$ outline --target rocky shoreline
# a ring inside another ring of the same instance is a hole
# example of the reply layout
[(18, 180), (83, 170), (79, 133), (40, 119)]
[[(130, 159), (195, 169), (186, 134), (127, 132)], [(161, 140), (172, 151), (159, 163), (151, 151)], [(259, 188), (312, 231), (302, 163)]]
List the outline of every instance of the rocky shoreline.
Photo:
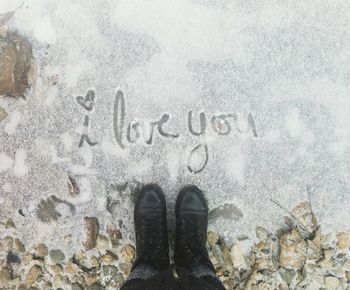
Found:
[[(256, 233), (257, 241), (246, 256), (238, 242), (230, 246), (216, 233), (211, 230), (208, 234), (208, 247), (210, 256), (217, 270), (217, 274), (224, 283), (228, 289), (276, 289), (280, 290), (295, 289), (350, 289), (350, 260), (349, 256), (350, 238), (350, 231), (323, 235), (310, 206), (308, 202), (302, 202), (292, 210), (285, 220), (286, 227), (274, 234), (262, 227), (256, 227)], [(18, 239), (16, 227), (11, 217), (1, 223), (0, 261), (0, 289), (70, 289), (75, 290), (86, 289), (90, 290), (101, 289), (118, 289), (128, 275), (135, 255), (135, 246), (126, 243), (120, 230), (111, 225), (107, 227), (106, 233), (100, 233), (97, 218), (91, 217), (85, 217), (85, 230), (86, 234), (82, 242), (85, 248), (68, 258), (62, 249), (49, 249), (43, 242), (28, 248)], [(5, 231), (8, 235), (4, 236)]]

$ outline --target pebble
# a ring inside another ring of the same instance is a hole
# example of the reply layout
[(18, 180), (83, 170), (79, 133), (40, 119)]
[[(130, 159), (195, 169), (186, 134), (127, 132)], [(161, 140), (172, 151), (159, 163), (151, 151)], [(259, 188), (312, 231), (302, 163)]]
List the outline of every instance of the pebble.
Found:
[(209, 231), (208, 234), (207, 240), (210, 246), (212, 247), (218, 243), (219, 239), (219, 238), (218, 234), (212, 231)]
[(315, 233), (318, 228), (318, 225), (316, 217), (312, 211), (311, 204), (305, 201), (300, 203), (296, 206), (292, 210), (293, 215), (297, 218), (290, 219), (289, 217), (289, 222), (286, 223), (292, 226), (292, 227), (297, 229), (304, 239), (311, 239), (312, 237)]
[(2, 28), (2, 31), (0, 28), (0, 34), (7, 37), (0, 37), (0, 49), (2, 52), (0, 55), (0, 67), (2, 67), (0, 78), (0, 95), (3, 95), (11, 97), (24, 97), (24, 96), (30, 85), (28, 79), (29, 70), (30, 70), (32, 62), (32, 52), (30, 44), (26, 39), (22, 37), (17, 33), (7, 33), (6, 28)]
[(116, 278), (119, 273), (119, 271), (117, 267), (109, 265), (104, 265), (102, 268), (102, 279), (104, 283), (109, 284), (110, 282)]
[(2, 38), (6, 38), (8, 33), (8, 26), (6, 25), (0, 25), (0, 37)]
[(60, 274), (62, 271), (62, 266), (57, 264), (51, 266), (51, 270), (56, 274)]
[(340, 250), (343, 250), (350, 247), (350, 238), (348, 233), (342, 232), (337, 234), (337, 246), (338, 246)]
[(11, 264), (12, 263), (19, 264), (21, 261), (20, 257), (15, 253), (11, 251), (9, 251), (7, 255), (7, 263)]
[(108, 224), (107, 228), (107, 232), (113, 248), (116, 248), (120, 243), (120, 241), (122, 238), (123, 237), (121, 231), (118, 229), (112, 224)]
[(293, 269), (288, 269), (281, 267), (280, 269), (279, 267), (279, 272), (283, 280), (284, 280), (289, 286), (296, 275), (296, 271)]
[(3, 121), (7, 116), (8, 118), (8, 114), (4, 108), (0, 107), (0, 122)]
[(260, 226), (257, 226), (256, 229), (256, 237), (261, 241), (266, 242), (268, 238), (269, 232), (264, 228)]
[(86, 250), (92, 249), (96, 247), (97, 238), (99, 229), (98, 221), (97, 218), (93, 217), (86, 217), (84, 218), (85, 228), (85, 238), (83, 244), (84, 245)]
[(104, 250), (109, 247), (109, 240), (106, 236), (102, 235), (98, 235), (97, 238), (96, 244), (96, 248), (100, 250)]
[(33, 250), (33, 254), (38, 257), (42, 257), (42, 258), (47, 256), (48, 254), (48, 249), (46, 245), (42, 243), (41, 243), (37, 245), (36, 245)]
[(72, 289), (70, 290), (84, 290), (82, 286), (81, 285), (77, 283), (73, 283), (72, 285)]
[(297, 230), (294, 229), (289, 233), (284, 234), (280, 239), (280, 249), (279, 262), (281, 267), (290, 268), (301, 269), (306, 259), (306, 254), (307, 250), (306, 245), (307, 245), (305, 241), (302, 237)]
[(23, 253), (21, 252), (25, 252), (25, 248), (22, 242), (17, 238), (14, 241), (14, 246), (16, 250), (17, 251)]
[(350, 271), (346, 271), (345, 274), (346, 278), (349, 284), (350, 280)]
[(77, 283), (73, 283), (71, 286), (71, 290), (83, 290), (83, 287), (81, 285)]
[(337, 277), (331, 276), (326, 276), (324, 280), (325, 284), (328, 290), (329, 289), (335, 289), (339, 286), (340, 282), (339, 284), (339, 279)]
[(57, 249), (59, 250), (53, 249), (55, 250), (50, 250), (49, 254), (50, 256), (51, 262), (55, 264), (56, 264), (60, 263), (64, 261), (65, 257), (64, 253), (61, 250)]
[(66, 264), (66, 265), (64, 269), (65, 272), (71, 274), (73, 274), (77, 272), (77, 266), (70, 261)]
[(246, 269), (247, 267), (245, 260), (245, 258), (242, 250), (238, 243), (235, 243), (231, 248), (230, 254), (233, 265), (234, 268), (239, 269)]
[(8, 251), (9, 251), (13, 249), (14, 245), (14, 239), (12, 237), (8, 236), (7, 235), (4, 239), (3, 237), (2, 243), (4, 246), (7, 252)]
[(3, 267), (2, 269), (1, 267), (0, 274), (0, 286), (3, 287), (6, 285), (12, 280), (11, 275), (11, 274), (8, 268)]
[(28, 287), (32, 285), (39, 277), (42, 273), (43, 272), (41, 267), (37, 265), (34, 265), (29, 271), (26, 278), (26, 284)]
[(14, 221), (10, 218), (8, 218), (5, 223), (5, 228), (10, 229), (16, 229), (16, 227)]
[(123, 261), (128, 262), (132, 262), (134, 260), (135, 256), (135, 248), (132, 246), (128, 244), (124, 246), (123, 247), (121, 250), (121, 256), (123, 260)]
[(107, 254), (105, 256), (104, 254), (101, 258), (102, 261), (107, 264), (111, 264), (114, 260), (115, 262), (115, 258), (111, 255)]

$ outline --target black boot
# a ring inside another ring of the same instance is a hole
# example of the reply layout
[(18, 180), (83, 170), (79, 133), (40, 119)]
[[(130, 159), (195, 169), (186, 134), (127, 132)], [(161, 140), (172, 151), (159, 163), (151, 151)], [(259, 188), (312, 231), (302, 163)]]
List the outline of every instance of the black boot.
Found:
[(194, 186), (186, 186), (179, 193), (176, 204), (176, 234), (175, 253), (174, 257), (175, 261), (175, 265), (177, 269), (185, 268), (189, 273), (193, 273), (197, 269), (203, 268), (215, 275), (215, 270), (208, 256), (208, 253), (206, 248), (208, 219), (208, 208), (203, 194), (201, 190)]
[(169, 254), (168, 237), (166, 213), (166, 204), (164, 195), (160, 187), (156, 185), (146, 185), (141, 189), (135, 205), (134, 218), (136, 238), (136, 249), (137, 257), (133, 267), (133, 269), (142, 264), (150, 266), (155, 270), (160, 272), (166, 270), (169, 266)]

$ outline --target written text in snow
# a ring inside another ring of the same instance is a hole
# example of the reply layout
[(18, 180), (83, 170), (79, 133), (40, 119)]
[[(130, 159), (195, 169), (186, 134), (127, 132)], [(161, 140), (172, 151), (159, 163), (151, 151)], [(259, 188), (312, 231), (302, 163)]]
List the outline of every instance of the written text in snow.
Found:
[[(190, 135), (198, 138), (199, 142), (188, 154), (187, 161), (187, 168), (192, 173), (199, 173), (205, 168), (209, 160), (209, 149), (206, 140), (206, 134), (210, 129), (217, 135), (225, 137), (229, 136), (232, 132), (240, 134), (245, 134), (254, 138), (258, 136), (256, 124), (252, 113), (245, 114), (244, 117), (236, 113), (213, 114), (210, 119), (203, 110), (196, 115), (191, 109), (187, 114), (187, 128)], [(166, 129), (166, 124), (170, 122), (170, 114), (164, 112), (158, 120), (148, 122), (137, 119), (132, 119), (128, 122), (125, 120), (130, 119), (127, 113), (127, 106), (125, 94), (122, 90), (118, 89), (115, 98), (113, 112), (113, 129), (115, 138), (118, 145), (122, 150), (128, 146), (143, 145), (150, 146), (154, 144), (154, 135), (158, 134), (162, 137), (171, 140), (176, 140), (185, 132), (173, 132)], [(83, 107), (86, 111), (84, 122), (84, 127), (88, 128), (89, 122), (89, 113), (93, 108), (95, 100), (95, 91), (89, 90), (85, 97), (78, 96), (76, 99), (79, 105)], [(84, 141), (90, 146), (94, 146), (99, 143), (92, 140), (87, 133), (87, 128), (80, 138), (78, 147), (83, 147)]]

